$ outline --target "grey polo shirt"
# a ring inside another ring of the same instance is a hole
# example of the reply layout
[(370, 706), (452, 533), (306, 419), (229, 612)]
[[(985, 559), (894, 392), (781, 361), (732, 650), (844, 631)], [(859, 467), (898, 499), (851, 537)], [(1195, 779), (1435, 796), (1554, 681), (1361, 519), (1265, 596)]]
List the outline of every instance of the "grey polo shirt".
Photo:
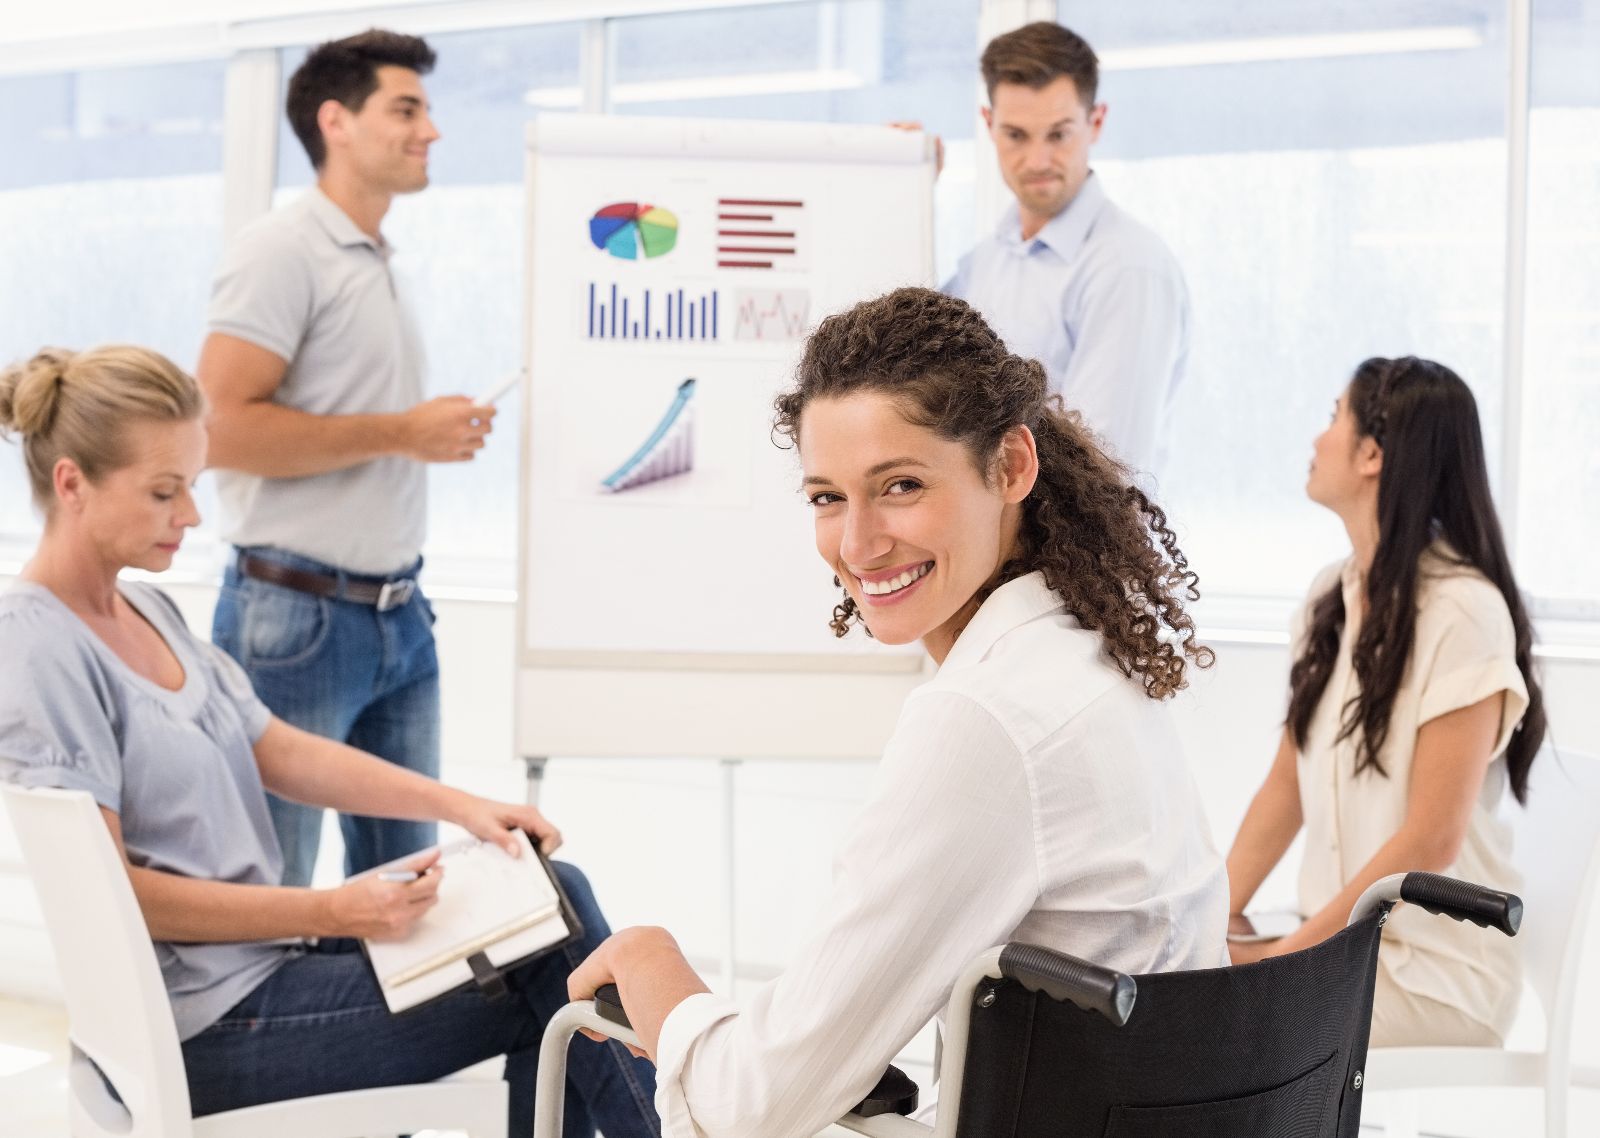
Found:
[[(264, 347), (289, 363), (273, 401), (315, 415), (395, 413), (415, 405), (423, 398), (421, 345), (390, 273), (391, 247), (368, 236), (315, 186), (296, 201), (251, 223), (229, 244), (214, 282), (208, 318), (209, 329)], [(423, 464), (401, 457), (386, 457), (325, 474), (296, 478), (264, 478), (233, 470), (218, 471), (223, 537), (234, 544), (273, 546), (362, 574), (390, 574), (412, 563), (421, 551), (426, 521), (426, 473)]]
[[(88, 791), (101, 806), (119, 815), (127, 857), (133, 865), (191, 878), (264, 886), (279, 884), (283, 865), (253, 749), (271, 720), (239, 666), (222, 651), (190, 634), (173, 602), (150, 584), (120, 582), (121, 595), (160, 633), (183, 667), (183, 686), (171, 692), (134, 671), (49, 589), (20, 579), (0, 598), (0, 777), (17, 783)], [(187, 1040), (212, 1024), (289, 959), (296, 941), (187, 943), (156, 941), (154, 947), (181, 1039)]]

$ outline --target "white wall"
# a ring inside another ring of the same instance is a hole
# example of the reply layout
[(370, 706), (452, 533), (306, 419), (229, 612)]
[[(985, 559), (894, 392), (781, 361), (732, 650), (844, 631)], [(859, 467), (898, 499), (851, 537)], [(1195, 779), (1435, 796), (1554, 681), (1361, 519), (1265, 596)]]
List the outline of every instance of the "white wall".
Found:
[[(706, 965), (711, 982), (722, 945), (719, 770), (715, 763), (681, 758), (551, 761), (541, 805), (567, 836), (565, 856), (581, 865), (592, 879), (615, 927), (649, 922), (671, 928), (690, 955)], [(742, 976), (754, 980), (768, 975), (786, 960), (828, 888), (831, 853), (865, 791), (868, 763), (760, 763), (743, 764), (737, 782), (738, 943)], [(1287, 654), (1278, 644), (1218, 644), (1218, 663), (1175, 703), (1217, 842), (1225, 848), (1272, 754), (1281, 721)], [(524, 774), (512, 751), (512, 606), (508, 603), (442, 599), (436, 604), (443, 681), (445, 778), (480, 793), (520, 799)], [(0, 817), (0, 993), (48, 999), (56, 992), (54, 969), (7, 822)], [(1563, 747), (1600, 755), (1600, 660), (1551, 660), (1544, 667), (1555, 741)], [(193, 585), (171, 587), (193, 628), (207, 631), (216, 591)], [(1589, 1053), (1600, 1060), (1600, 1017), (1582, 1017)], [(1290, 874), (1281, 871), (1267, 885), (1268, 895), (1292, 902)], [(1588, 1007), (1600, 1008), (1600, 967), (1595, 967), (1583, 999)], [(337, 872), (337, 850), (322, 872)]]

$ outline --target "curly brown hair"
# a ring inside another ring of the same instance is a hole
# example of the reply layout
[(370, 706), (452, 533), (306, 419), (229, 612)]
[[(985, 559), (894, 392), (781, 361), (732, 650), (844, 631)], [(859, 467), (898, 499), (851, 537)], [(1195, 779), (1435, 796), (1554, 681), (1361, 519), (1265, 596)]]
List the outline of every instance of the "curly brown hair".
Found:
[[(1133, 481), (1129, 470), (1104, 452), (1076, 413), (1066, 411), (1038, 362), (1013, 355), (980, 315), (965, 302), (925, 288), (902, 288), (825, 319), (806, 343), (794, 388), (777, 399), (774, 431), (784, 445), (798, 445), (803, 413), (811, 401), (875, 390), (893, 397), (907, 421), (965, 446), (983, 477), (992, 478), (1005, 436), (1019, 425), (1028, 427), (1036, 440), (1040, 474), (1024, 504), (1017, 551), (979, 595), (979, 601), (1007, 581), (1038, 570), (1082, 627), (1099, 632), (1108, 655), (1125, 676), (1138, 675), (1148, 696), (1162, 700), (1186, 686), (1186, 665), (1210, 667), (1215, 653), (1199, 643), (1184, 601), (1198, 599), (1198, 582), (1161, 509)], [(843, 636), (860, 616), (848, 593), (830, 621), (836, 635)]]

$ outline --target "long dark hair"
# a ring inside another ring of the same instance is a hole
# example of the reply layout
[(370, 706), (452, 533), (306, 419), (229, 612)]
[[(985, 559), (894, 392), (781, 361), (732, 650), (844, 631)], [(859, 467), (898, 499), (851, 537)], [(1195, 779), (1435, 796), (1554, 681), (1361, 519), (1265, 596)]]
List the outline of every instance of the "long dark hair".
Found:
[[(902, 288), (825, 319), (806, 343), (795, 388), (777, 399), (775, 433), (788, 442), (798, 441), (805, 409), (812, 400), (874, 390), (893, 397), (906, 421), (964, 445), (978, 469), (989, 477), (1006, 434), (1025, 424), (1035, 436), (1040, 470), (1035, 486), (1023, 504), (1017, 555), (1001, 568), (991, 588), (1038, 570), (1082, 627), (1099, 632), (1106, 653), (1126, 677), (1138, 675), (1148, 696), (1161, 700), (1186, 686), (1186, 663), (1209, 667), (1214, 653), (1199, 643), (1183, 601), (1198, 598), (1197, 581), (1162, 512), (1132, 481), (1128, 471), (1103, 451), (1075, 414), (1064, 411), (1039, 362), (1013, 355), (978, 313), (966, 303), (925, 288)], [(843, 636), (860, 616), (847, 593), (830, 621), (836, 635)]]
[[(1371, 358), (1359, 365), (1348, 389), (1348, 405), (1361, 436), (1372, 438), (1384, 452), (1378, 487), (1378, 545), (1366, 580), (1367, 612), (1352, 655), (1360, 692), (1344, 707), (1338, 740), (1359, 736), (1357, 773), (1370, 769), (1386, 776), (1379, 754), (1388, 736), (1392, 706), (1414, 647), (1418, 580), (1422, 555), (1441, 538), (1453, 551), (1454, 564), (1476, 570), (1498, 589), (1508, 607), (1515, 631), (1515, 660), (1528, 689), (1529, 704), (1506, 749), (1510, 786), (1518, 802), (1525, 802), (1528, 772), (1547, 730), (1543, 699), (1531, 660), (1532, 629), (1512, 571), (1491, 494), (1476, 404), (1467, 384), (1447, 366), (1408, 356), (1400, 359)], [(1304, 747), (1312, 718), (1333, 670), (1346, 617), (1341, 582), (1313, 601), (1306, 644), (1291, 670), (1287, 725), (1297, 746)]]

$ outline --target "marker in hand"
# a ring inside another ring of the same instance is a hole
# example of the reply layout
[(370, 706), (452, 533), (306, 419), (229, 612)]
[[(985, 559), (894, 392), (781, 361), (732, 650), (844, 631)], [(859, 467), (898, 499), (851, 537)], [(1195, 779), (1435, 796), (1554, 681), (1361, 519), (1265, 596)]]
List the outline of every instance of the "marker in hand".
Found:
[(442, 868), (437, 863), (437, 855), (419, 870), (407, 869), (392, 869), (379, 871), (376, 875), (379, 881), (391, 883), (411, 883)]
[(520, 370), (505, 377), (491, 389), (477, 398), (475, 402), (480, 406), (492, 406), (519, 386), (524, 374)]

